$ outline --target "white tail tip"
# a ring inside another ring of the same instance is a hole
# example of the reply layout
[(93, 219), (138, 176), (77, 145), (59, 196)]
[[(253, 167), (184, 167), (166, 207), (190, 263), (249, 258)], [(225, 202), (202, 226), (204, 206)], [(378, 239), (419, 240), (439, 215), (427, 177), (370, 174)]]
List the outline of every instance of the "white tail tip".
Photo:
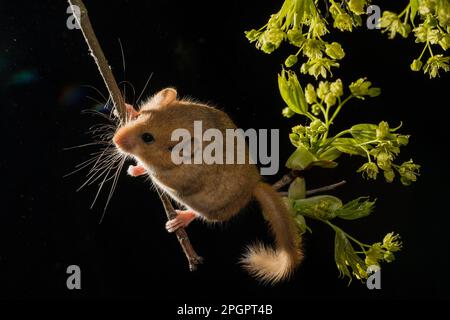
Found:
[(293, 271), (295, 262), (293, 260), (290, 254), (284, 250), (277, 250), (260, 244), (255, 246), (249, 247), (240, 262), (242, 263), (244, 268), (252, 275), (260, 281), (269, 284), (274, 284), (289, 277)]

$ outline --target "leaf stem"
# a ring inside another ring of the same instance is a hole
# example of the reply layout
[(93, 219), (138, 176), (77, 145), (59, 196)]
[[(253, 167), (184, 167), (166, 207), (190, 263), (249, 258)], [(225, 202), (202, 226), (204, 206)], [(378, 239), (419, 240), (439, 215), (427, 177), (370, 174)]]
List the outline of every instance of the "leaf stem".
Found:
[(348, 102), (352, 97), (353, 99), (353, 94), (352, 94), (345, 99), (340, 104), (336, 109), (331, 118), (329, 121), (329, 124), (331, 124), (338, 114), (343, 106), (344, 106), (346, 102)]
[(428, 40), (424, 47), (418, 59), (418, 60), (422, 60), (421, 59), (426, 50), (428, 45)]
[(320, 220), (328, 225), (335, 231), (339, 231), (343, 233), (351, 240), (360, 246), (360, 247), (364, 252), (364, 253), (366, 252), (365, 248), (368, 248), (372, 246), (363, 243), (358, 240), (350, 235), (346, 232), (329, 221), (328, 220), (318, 219)]

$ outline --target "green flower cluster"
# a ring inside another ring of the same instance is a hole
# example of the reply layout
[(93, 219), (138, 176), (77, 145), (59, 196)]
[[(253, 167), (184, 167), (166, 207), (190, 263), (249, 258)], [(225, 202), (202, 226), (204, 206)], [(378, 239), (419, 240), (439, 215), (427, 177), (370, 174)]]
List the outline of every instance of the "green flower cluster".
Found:
[(384, 237), (383, 242), (379, 242), (372, 244), (369, 248), (365, 253), (366, 257), (365, 258), (365, 262), (367, 266), (374, 265), (379, 266), (380, 262), (384, 261), (389, 263), (394, 261), (395, 257), (394, 253), (399, 251), (402, 247), (402, 243), (400, 241), (400, 236), (395, 234), (391, 232)]
[[(271, 16), (267, 24), (258, 30), (253, 29), (245, 33), (250, 42), (256, 42), (256, 47), (264, 52), (269, 54), (280, 47), (281, 43), (285, 41), (298, 48), (296, 53), (288, 56), (285, 61), (285, 66), (289, 68), (298, 63), (300, 53), (307, 59), (301, 64), (300, 72), (316, 77), (316, 79), (320, 76), (324, 78), (332, 74), (331, 67), (339, 67), (338, 60), (344, 59), (345, 53), (339, 42), (327, 42), (321, 38), (329, 32), (327, 28), (328, 22), (322, 15), (317, 6), (317, 0), (285, 0), (279, 12)], [(360, 15), (366, 12), (367, 0), (352, 0), (338, 4), (335, 0), (328, 0), (334, 27), (342, 31), (352, 31), (353, 26), (358, 26), (362, 24)]]
[[(413, 60), (410, 66), (411, 70), (416, 71), (422, 70), (432, 78), (439, 76), (439, 71), (442, 70), (446, 72), (450, 70), (449, 62), (450, 57), (434, 53), (432, 47), (439, 47), (445, 52), (450, 46), (450, 1), (446, 0), (410, 0), (406, 8), (399, 14), (388, 11), (384, 11), (380, 23), (383, 32), (389, 32), (389, 38), (393, 39), (398, 33), (406, 39), (412, 30), (415, 38), (415, 42), (424, 44), (423, 50), (417, 58)], [(428, 48), (429, 57), (425, 59), (425, 54)]]
[(330, 0), (330, 4), (329, 11), (332, 16), (334, 21), (333, 26), (338, 29), (342, 31), (352, 31), (354, 26), (361, 26), (362, 22), (361, 15), (365, 13), (365, 9), (369, 1), (363, 0), (351, 0), (347, 2), (343, 2)]
[[(312, 230), (307, 226), (305, 217), (311, 219), (318, 220), (330, 226), (335, 232), (335, 261), (341, 277), (348, 277), (350, 283), (353, 276), (361, 281), (368, 278), (368, 267), (375, 265), (379, 267), (381, 262), (391, 262), (395, 260), (395, 253), (399, 251), (402, 246), (398, 235), (391, 233), (386, 234), (382, 242), (377, 242), (370, 245), (361, 242), (348, 234), (332, 222), (333, 219), (338, 218), (346, 220), (353, 220), (362, 218), (371, 214), (374, 209), (375, 201), (370, 201), (368, 197), (362, 197), (352, 200), (345, 204), (337, 197), (329, 195), (314, 196), (305, 198), (306, 192), (306, 184), (303, 178), (298, 177), (291, 184), (289, 188), (288, 195), (284, 200), (293, 215), (298, 227), (300, 234), (304, 233)], [(356, 251), (352, 244), (359, 246), (359, 251)]]
[[(283, 69), (277, 78), (280, 94), (285, 104), (282, 113), (285, 117), (302, 116), (307, 122), (293, 127), (289, 137), (295, 149), (286, 162), (286, 167), (299, 173), (312, 167), (333, 168), (338, 165), (337, 160), (344, 154), (360, 156), (367, 161), (357, 170), (364, 178), (375, 179), (382, 170), (386, 182), (392, 182), (397, 175), (403, 185), (408, 185), (417, 180), (420, 167), (411, 160), (398, 164), (400, 148), (408, 144), (409, 136), (397, 132), (401, 127), (391, 129), (387, 122), (357, 124), (333, 135), (331, 128), (344, 105), (354, 98), (362, 100), (380, 95), (381, 90), (365, 78), (358, 79), (346, 87), (340, 78), (333, 81), (320, 81), (314, 85), (309, 83), (303, 88), (294, 71)], [(339, 67), (339, 61), (345, 57), (345, 52), (339, 42), (328, 42), (323, 39), (330, 25), (341, 31), (351, 31), (362, 24), (361, 14), (365, 13), (369, 0), (285, 0), (279, 12), (271, 16), (267, 24), (260, 29), (246, 32), (247, 39), (256, 43), (256, 47), (266, 53), (272, 53), (285, 41), (297, 48), (297, 52), (288, 56), (284, 62), (286, 68), (294, 67), (303, 56), (299, 72), (318, 78), (332, 76), (332, 68)], [(379, 266), (380, 262), (390, 262), (394, 260), (394, 253), (401, 249), (400, 236), (388, 233), (383, 241), (368, 245), (357, 240), (331, 222), (336, 218), (351, 220), (365, 217), (373, 211), (375, 202), (363, 196), (344, 204), (339, 198), (329, 195), (306, 197), (306, 185), (303, 178), (297, 178), (290, 184), (288, 196), (283, 199), (294, 216), (300, 233), (310, 231), (305, 218), (319, 220), (332, 227), (335, 232), (335, 261), (340, 274), (349, 278), (355, 277), (362, 280), (368, 277), (368, 267), (374, 265)], [(425, 50), (413, 63), (411, 67), (416, 70), (422, 70), (434, 78), (441, 69), (447, 71), (449, 59), (440, 54), (433, 55), (430, 45), (440, 45), (445, 51), (448, 47), (448, 10), (442, 7), (445, 0), (410, 0), (410, 4), (401, 15), (386, 11), (381, 20), (381, 26), (391, 39), (398, 34), (406, 38), (413, 31), (419, 42), (424, 42), (432, 55), (423, 66), (421, 60)], [(329, 10), (324, 18), (318, 5), (323, 5)], [(416, 15), (421, 17), (423, 23), (416, 27), (414, 21)], [(360, 247), (358, 251), (353, 248), (355, 244)], [(333, 23), (326, 20), (330, 15)]]
[(356, 154), (367, 157), (368, 162), (362, 165), (358, 170), (368, 179), (376, 179), (380, 169), (383, 170), (385, 180), (389, 183), (393, 181), (397, 172), (403, 185), (407, 186), (416, 181), (420, 167), (411, 160), (400, 165), (395, 164), (393, 161), (399, 155), (401, 146), (406, 146), (409, 141), (409, 136), (395, 133), (399, 128), (390, 129), (388, 122), (383, 121), (378, 124), (380, 125), (368, 124), (355, 125), (350, 130), (351, 138), (335, 139), (334, 146), (344, 153), (349, 146), (350, 148), (347, 153)]
[(376, 97), (381, 93), (380, 88), (373, 87), (371, 82), (365, 78), (361, 78), (351, 83), (348, 87), (351, 94), (344, 98), (344, 87), (340, 78), (333, 82), (325, 81), (320, 81), (316, 89), (310, 82), (303, 91), (295, 72), (283, 70), (278, 77), (280, 93), (287, 106), (283, 111), (284, 115), (288, 117), (298, 114), (305, 116), (310, 120), (309, 125), (298, 125), (292, 128), (292, 132), (289, 136), (292, 144), (297, 148), (287, 161), (286, 166), (294, 170), (304, 170), (313, 166), (332, 168), (338, 164), (334, 161), (343, 154), (356, 155), (363, 157), (367, 160), (358, 170), (366, 179), (376, 179), (381, 169), (387, 182), (392, 182), (397, 173), (403, 185), (408, 185), (416, 181), (420, 167), (411, 160), (400, 165), (393, 162), (400, 153), (400, 147), (408, 145), (409, 136), (397, 133), (400, 127), (391, 129), (387, 122), (383, 121), (378, 124), (358, 124), (340, 132), (333, 137), (329, 137), (330, 127), (345, 104), (353, 98), (362, 99), (369, 97)]
[[(341, 229), (333, 225), (331, 225), (335, 231), (335, 260), (341, 277), (347, 276), (351, 280), (352, 275), (361, 280), (368, 278), (368, 268), (372, 266), (380, 267), (380, 262), (393, 262), (395, 259), (395, 253), (401, 250), (402, 246), (399, 235), (394, 234), (393, 232), (389, 233), (384, 237), (383, 242), (378, 242), (371, 245), (364, 244), (350, 236)], [(352, 242), (359, 246), (360, 251), (356, 251), (352, 245)]]
[[(291, 117), (297, 114), (308, 118), (308, 124), (294, 126), (289, 137), (296, 149), (287, 160), (286, 166), (292, 170), (303, 171), (315, 166), (326, 168), (334, 168), (339, 164), (335, 161), (343, 154), (360, 156), (368, 160), (357, 171), (369, 179), (376, 179), (381, 169), (387, 182), (392, 182), (397, 174), (403, 185), (409, 185), (416, 180), (420, 166), (410, 160), (399, 165), (394, 163), (400, 153), (400, 148), (408, 144), (409, 136), (397, 132), (401, 126), (392, 129), (387, 122), (383, 121), (378, 124), (357, 124), (330, 137), (330, 129), (343, 106), (349, 101), (354, 98), (363, 100), (368, 97), (377, 97), (381, 92), (380, 88), (372, 86), (372, 83), (365, 78), (361, 78), (348, 85), (349, 94), (345, 94), (344, 85), (341, 79), (333, 81), (320, 81), (316, 87), (309, 82), (303, 90), (295, 73), (283, 69), (278, 78), (280, 94), (287, 106), (283, 110), (283, 115)], [(305, 183), (302, 178), (297, 178), (290, 186), (286, 203), (295, 217), (300, 233), (310, 230), (306, 224), (305, 217), (322, 221), (331, 226), (335, 231), (335, 260), (341, 275), (350, 278), (367, 279), (367, 266), (377, 265), (382, 261), (390, 262), (394, 260), (394, 253), (400, 249), (397, 236), (388, 233), (383, 242), (370, 245), (363, 244), (343, 231), (330, 221), (336, 217), (349, 220), (365, 217), (373, 211), (374, 203), (365, 198), (358, 198), (343, 205), (340, 199), (330, 195), (323, 195), (306, 198)], [(361, 251), (355, 251), (352, 242), (360, 246)]]

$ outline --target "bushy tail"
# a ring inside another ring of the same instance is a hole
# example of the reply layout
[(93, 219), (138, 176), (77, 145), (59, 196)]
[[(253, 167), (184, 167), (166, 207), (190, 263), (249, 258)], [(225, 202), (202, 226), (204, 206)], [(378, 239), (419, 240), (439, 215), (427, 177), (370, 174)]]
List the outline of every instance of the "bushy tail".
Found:
[(274, 284), (289, 277), (295, 268), (301, 261), (303, 257), (301, 249), (301, 239), (295, 225), (293, 218), (286, 207), (281, 198), (271, 186), (265, 183), (259, 182), (256, 187), (253, 194), (260, 204), (266, 219), (269, 223), (275, 238), (276, 249), (260, 244), (249, 247), (241, 261), (245, 269), (259, 280), (267, 283)]

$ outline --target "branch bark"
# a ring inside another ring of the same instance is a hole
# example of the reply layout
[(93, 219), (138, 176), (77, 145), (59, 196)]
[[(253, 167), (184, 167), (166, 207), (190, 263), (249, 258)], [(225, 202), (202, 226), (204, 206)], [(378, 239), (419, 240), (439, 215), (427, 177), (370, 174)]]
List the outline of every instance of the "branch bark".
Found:
[[(72, 12), (77, 12), (72, 6), (77, 6), (80, 10), (80, 16), (73, 14), (80, 27), (91, 54), (97, 66), (109, 93), (114, 106), (116, 108), (121, 124), (126, 122), (127, 113), (124, 99), (115, 79), (111, 69), (96, 36), (90, 21), (87, 10), (82, 0), (68, 0), (69, 5), (72, 7)], [(188, 260), (190, 270), (192, 271), (196, 270), (198, 264), (202, 262), (203, 259), (197, 255), (191, 244), (187, 234), (183, 227), (176, 231), (176, 236)], [(163, 204), (168, 219), (173, 219), (177, 214), (174, 209), (170, 200), (167, 195), (158, 190), (159, 196)]]
[(276, 190), (278, 190), (291, 183), (295, 178), (299, 176), (300, 172), (298, 171), (290, 171), (290, 172), (286, 174), (279, 180), (272, 185), (272, 187)]
[(337, 183), (322, 187), (314, 189), (308, 190), (306, 191), (306, 195), (312, 195), (318, 193), (335, 189), (347, 183), (345, 182), (347, 181), (343, 180)]
[[(306, 191), (306, 195), (308, 196), (326, 191), (332, 190), (337, 188), (345, 184), (347, 182), (344, 180), (340, 181), (340, 182), (322, 187), (314, 189), (308, 190)], [(284, 196), (288, 196), (288, 192), (287, 191), (285, 192), (278, 192), (279, 195)]]

